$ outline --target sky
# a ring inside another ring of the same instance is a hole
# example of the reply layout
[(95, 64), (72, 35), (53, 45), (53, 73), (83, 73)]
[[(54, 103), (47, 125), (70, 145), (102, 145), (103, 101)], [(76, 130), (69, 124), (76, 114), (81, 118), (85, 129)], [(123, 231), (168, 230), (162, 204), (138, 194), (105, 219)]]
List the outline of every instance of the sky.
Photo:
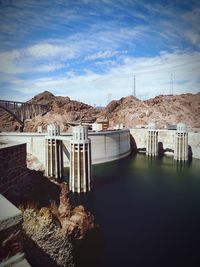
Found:
[(198, 93), (200, 89), (200, 0), (163, 0), (159, 1), (149, 0), (22, 0), (0, 0), (0, 99), (26, 101), (41, 92), (47, 90), (56, 95), (68, 96), (72, 99), (82, 101), (91, 105), (104, 106), (111, 100), (131, 95), (136, 91), (136, 96), (140, 99), (147, 99), (162, 94)]

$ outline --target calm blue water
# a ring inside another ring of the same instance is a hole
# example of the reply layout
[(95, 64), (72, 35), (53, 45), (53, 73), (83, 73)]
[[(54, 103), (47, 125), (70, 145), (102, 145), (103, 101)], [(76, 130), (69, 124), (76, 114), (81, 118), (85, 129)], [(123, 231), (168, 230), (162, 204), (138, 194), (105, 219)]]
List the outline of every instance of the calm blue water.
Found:
[(93, 192), (79, 199), (94, 215), (97, 222), (100, 226), (104, 242), (101, 266), (174, 266), (200, 266), (200, 160), (193, 160), (190, 164), (178, 165), (174, 161), (172, 157), (164, 157), (161, 159), (152, 160), (140, 153), (135, 156), (131, 156), (121, 160), (105, 164), (97, 165), (93, 167), (94, 186)]

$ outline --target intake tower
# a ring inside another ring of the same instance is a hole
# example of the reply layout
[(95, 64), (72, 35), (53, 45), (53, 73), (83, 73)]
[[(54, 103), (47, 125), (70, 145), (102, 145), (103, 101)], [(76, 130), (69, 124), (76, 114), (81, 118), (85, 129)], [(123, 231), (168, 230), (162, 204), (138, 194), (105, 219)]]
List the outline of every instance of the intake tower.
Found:
[(88, 129), (86, 126), (78, 125), (80, 126), (73, 127), (73, 134), (72, 138), (70, 142), (71, 149), (70, 154), (70, 174), (69, 187), (72, 192), (76, 192), (78, 193), (83, 192), (87, 192), (91, 190), (91, 142), (89, 138), (88, 137)]

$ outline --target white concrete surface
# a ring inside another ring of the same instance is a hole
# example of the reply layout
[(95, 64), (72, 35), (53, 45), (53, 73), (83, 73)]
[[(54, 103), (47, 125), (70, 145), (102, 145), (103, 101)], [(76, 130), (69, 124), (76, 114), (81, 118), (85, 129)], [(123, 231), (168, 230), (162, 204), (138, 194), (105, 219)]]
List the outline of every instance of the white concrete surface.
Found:
[[(175, 145), (175, 132), (177, 131), (171, 130), (158, 130), (158, 142), (162, 142), (163, 146), (163, 148), (168, 150), (168, 151), (172, 150), (173, 152)], [(194, 158), (200, 159), (200, 132), (188, 132), (188, 145), (191, 146), (193, 159)], [(146, 148), (147, 130), (145, 129), (139, 129), (133, 128), (135, 129), (130, 129), (130, 133), (133, 137), (136, 143), (138, 149), (139, 148)], [(171, 154), (173, 153), (172, 151)]]
[(0, 262), (0, 267), (31, 267), (31, 266), (25, 258), (25, 257), (24, 253), (17, 253), (17, 254), (13, 256), (6, 260), (4, 260), (1, 264)]
[[(122, 158), (130, 154), (130, 133), (128, 129), (123, 129), (123, 130), (95, 132), (89, 132), (89, 137), (91, 140), (92, 164), (97, 164), (107, 162), (118, 159)], [(0, 142), (7, 142), (11, 141), (27, 143), (27, 152), (35, 155), (42, 164), (45, 165), (45, 139), (46, 133), (16, 133), (4, 132), (0, 134)], [(64, 162), (64, 166), (69, 166), (70, 140), (72, 136), (72, 132), (68, 134), (62, 134), (59, 136), (55, 136), (55, 139), (63, 140), (63, 150), (64, 154), (63, 158)]]
[(22, 212), (17, 208), (2, 195), (0, 193), (0, 231), (7, 229), (12, 226), (18, 224), (22, 219)]

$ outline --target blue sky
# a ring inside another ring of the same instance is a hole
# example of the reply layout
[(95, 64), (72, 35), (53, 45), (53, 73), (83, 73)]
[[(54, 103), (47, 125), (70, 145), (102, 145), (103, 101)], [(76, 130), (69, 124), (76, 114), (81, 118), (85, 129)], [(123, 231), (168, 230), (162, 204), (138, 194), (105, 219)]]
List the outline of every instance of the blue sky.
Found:
[(153, 97), (159, 94), (169, 94), (171, 76), (173, 76), (173, 94), (200, 92), (200, 2), (193, 0), (146, 1), (140, 0), (58, 0), (54, 1), (45, 0), (41, 1), (35, 0), (0, 0), (0, 99), (12, 99), (24, 101), (29, 99), (34, 95), (47, 89), (56, 95), (64, 95), (90, 104), (103, 105), (107, 104), (108, 99), (118, 99), (133, 93), (133, 78), (135, 74), (136, 86), (136, 97), (143, 99)]

